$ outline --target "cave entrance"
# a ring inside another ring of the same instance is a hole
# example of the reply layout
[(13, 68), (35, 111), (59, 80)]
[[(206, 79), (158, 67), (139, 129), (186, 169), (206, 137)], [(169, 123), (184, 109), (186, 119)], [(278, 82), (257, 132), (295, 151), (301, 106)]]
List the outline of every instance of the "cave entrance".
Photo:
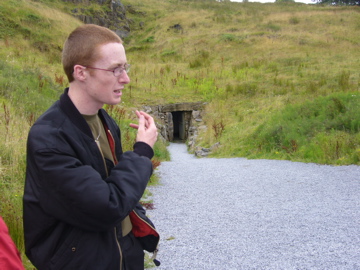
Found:
[(179, 141), (184, 142), (194, 135), (196, 123), (201, 121), (201, 112), (205, 104), (201, 102), (195, 102), (193, 103), (179, 103), (162, 105), (158, 105), (146, 108), (146, 110), (153, 111), (156, 118), (159, 122), (160, 133), (165, 140), (171, 142), (175, 140)]
[(185, 112), (183, 111), (173, 111), (172, 113), (171, 111), (173, 123), (173, 139), (175, 140), (179, 140), (183, 141), (187, 139), (186, 133), (185, 116)]

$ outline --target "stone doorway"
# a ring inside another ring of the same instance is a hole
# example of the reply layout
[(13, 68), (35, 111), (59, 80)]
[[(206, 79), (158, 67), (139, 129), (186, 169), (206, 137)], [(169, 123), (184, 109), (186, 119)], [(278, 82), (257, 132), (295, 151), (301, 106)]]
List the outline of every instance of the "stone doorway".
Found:
[(173, 128), (173, 140), (186, 140), (185, 127), (185, 125), (184, 112), (178, 111), (174, 111), (176, 112), (171, 112), (172, 116)]
[(205, 104), (200, 102), (195, 103), (183, 103), (171, 104), (152, 106), (146, 106), (144, 110), (156, 117), (157, 126), (159, 127), (161, 136), (166, 140), (170, 142), (175, 141), (186, 141), (189, 137), (193, 136), (194, 131), (196, 130), (197, 122), (201, 121), (201, 112)]

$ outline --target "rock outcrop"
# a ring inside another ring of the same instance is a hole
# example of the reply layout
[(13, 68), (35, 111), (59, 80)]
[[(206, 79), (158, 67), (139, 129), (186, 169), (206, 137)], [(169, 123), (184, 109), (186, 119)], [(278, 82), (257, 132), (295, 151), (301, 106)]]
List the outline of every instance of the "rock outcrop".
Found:
[[(125, 6), (122, 4), (120, 0), (63, 0), (61, 1), (75, 3), (73, 4), (79, 5), (71, 11), (73, 16), (74, 16), (83, 22), (87, 24), (95, 24), (106, 27), (114, 31), (122, 38), (128, 37), (134, 24), (132, 20), (125, 15), (128, 13), (134, 14), (136, 13), (140, 14), (145, 15), (145, 13), (136, 11), (131, 5)], [(94, 9), (93, 5), (99, 5), (99, 8)]]

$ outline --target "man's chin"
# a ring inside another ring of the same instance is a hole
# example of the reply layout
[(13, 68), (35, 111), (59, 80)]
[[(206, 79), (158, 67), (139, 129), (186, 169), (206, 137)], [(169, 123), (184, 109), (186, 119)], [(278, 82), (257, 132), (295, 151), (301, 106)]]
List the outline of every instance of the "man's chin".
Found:
[(108, 103), (108, 105), (116, 105), (120, 103), (121, 102), (121, 98), (120, 98), (113, 100), (113, 101)]

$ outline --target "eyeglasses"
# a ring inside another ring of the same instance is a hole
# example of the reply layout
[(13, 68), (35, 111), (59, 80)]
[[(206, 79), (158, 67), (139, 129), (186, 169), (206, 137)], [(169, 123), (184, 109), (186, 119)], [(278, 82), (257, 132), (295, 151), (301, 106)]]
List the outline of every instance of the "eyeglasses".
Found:
[(106, 71), (113, 72), (113, 73), (115, 77), (119, 77), (123, 72), (124, 71), (126, 71), (126, 73), (129, 73), (131, 64), (125, 64), (124, 67), (119, 66), (114, 69), (105, 69), (97, 68), (93, 67), (85, 66), (85, 68), (93, 69)]

